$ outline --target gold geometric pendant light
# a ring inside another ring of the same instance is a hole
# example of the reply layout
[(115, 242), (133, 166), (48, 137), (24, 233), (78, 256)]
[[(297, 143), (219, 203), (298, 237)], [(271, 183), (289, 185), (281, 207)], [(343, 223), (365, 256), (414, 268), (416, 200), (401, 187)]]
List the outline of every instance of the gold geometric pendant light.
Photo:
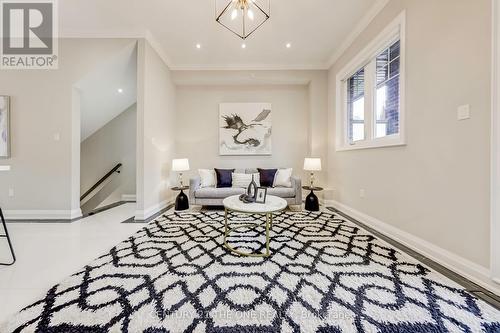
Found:
[(258, 29), (263, 24), (270, 18), (270, 0), (215, 0), (216, 4), (216, 21), (223, 26), (241, 38), (245, 39)]

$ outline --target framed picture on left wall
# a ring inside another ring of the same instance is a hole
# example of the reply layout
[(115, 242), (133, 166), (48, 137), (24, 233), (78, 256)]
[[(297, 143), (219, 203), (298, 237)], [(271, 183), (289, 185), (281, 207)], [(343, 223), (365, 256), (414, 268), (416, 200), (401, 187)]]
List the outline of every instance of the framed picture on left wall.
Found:
[(0, 96), (0, 158), (9, 158), (11, 153), (10, 130), (10, 96)]

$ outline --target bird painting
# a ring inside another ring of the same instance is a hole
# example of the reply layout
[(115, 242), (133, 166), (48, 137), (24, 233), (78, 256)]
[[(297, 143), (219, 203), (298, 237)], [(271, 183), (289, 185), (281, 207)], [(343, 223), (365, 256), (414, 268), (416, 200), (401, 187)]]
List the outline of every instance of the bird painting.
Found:
[(271, 105), (267, 103), (225, 103), (220, 105), (220, 155), (271, 155)]

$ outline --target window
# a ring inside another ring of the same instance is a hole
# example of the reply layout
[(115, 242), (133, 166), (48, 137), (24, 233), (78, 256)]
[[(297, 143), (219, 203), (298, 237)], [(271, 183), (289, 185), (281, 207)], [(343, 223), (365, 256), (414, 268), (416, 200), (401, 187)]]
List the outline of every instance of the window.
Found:
[(404, 12), (393, 22), (337, 76), (337, 150), (345, 150), (400, 145), (404, 144), (404, 22)]
[(365, 127), (364, 120), (364, 112), (365, 114), (364, 106), (365, 102), (364, 93), (365, 80), (364, 79), (364, 69), (362, 69), (348, 79), (347, 88), (348, 92), (347, 107), (349, 118), (349, 139), (351, 142), (364, 140), (364, 131)]
[(392, 45), (376, 57), (376, 83), (375, 106), (376, 110), (375, 119), (375, 138), (384, 137), (388, 135), (392, 135), (399, 134), (399, 88), (400, 82), (399, 78), (400, 68), (400, 42), (399, 40)]

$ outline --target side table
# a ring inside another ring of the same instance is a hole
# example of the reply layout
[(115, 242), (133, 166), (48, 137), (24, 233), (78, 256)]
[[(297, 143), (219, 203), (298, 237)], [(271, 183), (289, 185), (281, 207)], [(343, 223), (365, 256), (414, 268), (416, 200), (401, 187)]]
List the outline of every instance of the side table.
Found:
[(175, 210), (180, 211), (189, 209), (189, 203), (188, 196), (182, 191), (190, 189), (189, 188), (189, 186), (183, 186), (179, 187), (175, 187), (171, 188), (173, 191), (180, 191), (176, 198), (175, 205)]
[(319, 211), (319, 202), (318, 198), (314, 193), (314, 191), (321, 191), (324, 189), (320, 187), (303, 186), (302, 188), (310, 191), (309, 195), (306, 197), (305, 202), (305, 209), (309, 211)]

